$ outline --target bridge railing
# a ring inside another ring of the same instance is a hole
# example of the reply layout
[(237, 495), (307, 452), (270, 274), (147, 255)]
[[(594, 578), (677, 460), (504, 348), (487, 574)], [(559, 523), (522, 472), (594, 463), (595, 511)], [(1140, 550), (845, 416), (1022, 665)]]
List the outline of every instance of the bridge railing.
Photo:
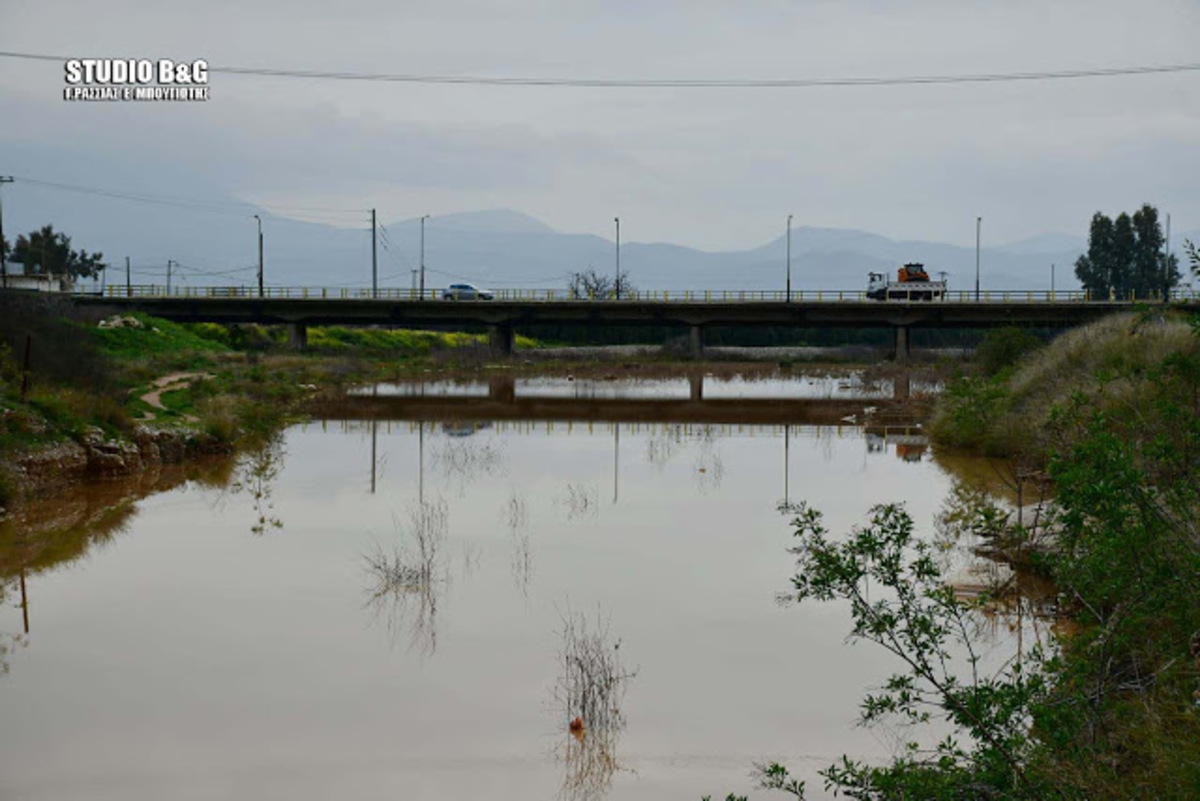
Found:
[[(492, 298), (457, 298), (442, 300), (444, 290), (428, 289), (424, 291), (391, 287), (378, 289), (338, 287), (264, 287), (261, 296), (257, 287), (235, 286), (201, 286), (125, 285), (115, 284), (104, 287), (102, 295), (113, 298), (160, 298), (210, 300), (245, 299), (338, 300), (427, 301), (466, 303), (487, 303), (493, 300), (530, 303), (545, 302), (637, 302), (702, 303), (781, 302), (812, 303), (867, 302), (864, 290), (795, 290), (790, 293), (780, 290), (640, 290), (623, 292), (619, 298), (582, 296), (565, 289), (503, 289), (491, 291)], [(1174, 289), (1169, 294), (1155, 293), (1144, 294), (1130, 293), (1096, 297), (1082, 290), (1016, 290), (950, 291), (935, 300), (924, 299), (925, 291), (913, 290), (911, 297), (874, 302), (894, 304), (907, 302), (924, 304), (945, 302), (966, 303), (1060, 303), (1099, 300), (1138, 303), (1199, 301), (1200, 292), (1190, 289)]]

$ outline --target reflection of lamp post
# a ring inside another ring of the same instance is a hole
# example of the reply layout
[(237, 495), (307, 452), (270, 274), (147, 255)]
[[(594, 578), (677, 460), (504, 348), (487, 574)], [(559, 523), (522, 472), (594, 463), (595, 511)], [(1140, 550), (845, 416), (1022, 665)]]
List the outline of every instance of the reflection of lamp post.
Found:
[(613, 504), (616, 505), (618, 498), (619, 457), (619, 423), (614, 423), (614, 485)]
[(789, 468), (790, 424), (785, 424), (784, 459), (784, 501), (776, 508), (783, 514), (789, 514), (792, 510), (790, 503)]
[[(374, 495), (376, 491), (376, 483), (377, 461), (376, 457), (377, 439), (377, 420), (373, 419), (371, 421), (371, 494)], [(378, 385), (374, 385), (372, 393), (374, 397), (378, 395)]]

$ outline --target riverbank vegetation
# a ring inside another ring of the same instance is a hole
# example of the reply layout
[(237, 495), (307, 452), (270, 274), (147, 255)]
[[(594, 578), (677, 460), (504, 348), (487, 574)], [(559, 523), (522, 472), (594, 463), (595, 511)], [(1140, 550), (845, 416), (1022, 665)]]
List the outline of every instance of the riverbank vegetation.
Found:
[[(1056, 637), (1007, 661), (997, 672), (985, 671), (978, 622), (1004, 612), (998, 588), (979, 597), (960, 596), (950, 587), (932, 545), (901, 506), (880, 506), (849, 536), (830, 536), (815, 508), (803, 507), (795, 522), (797, 567), (790, 596), (800, 603), (837, 601), (850, 609), (851, 639), (872, 643), (890, 653), (900, 668), (862, 702), (861, 719), (866, 726), (898, 721), (908, 744), (887, 764), (867, 764), (847, 757), (821, 772), (827, 791), (862, 799), (1043, 799), (1200, 798), (1200, 477), (1200, 324), (1150, 311), (1112, 318), (1061, 336), (1046, 347), (1029, 348), (1012, 363), (953, 382), (941, 402), (932, 431), (943, 448), (960, 447), (1003, 455), (1044, 483), (1053, 499), (1032, 520), (981, 499), (949, 515), (962, 530), (1000, 537), (1027, 557), (1020, 561), (1052, 581)], [(760, 767), (760, 786), (803, 797), (806, 789), (780, 764)], [(937, 723), (939, 736), (922, 739), (922, 725)]]
[[(146, 431), (168, 432), (186, 445), (184, 452), (230, 450), (270, 434), (302, 412), (307, 401), (323, 392), (339, 392), (351, 383), (394, 378), (460, 359), (475, 364), (487, 350), (486, 335), (330, 327), (309, 329), (310, 350), (303, 354), (289, 351), (282, 327), (253, 326), (181, 325), (137, 313), (103, 320), (80, 311), (65, 299), (42, 293), (3, 293), (0, 297), (0, 509), (10, 505), (33, 488), (34, 477), (22, 468), (22, 461), (33, 454), (45, 453), (62, 444), (109, 445), (111, 450), (147, 437)], [(521, 340), (521, 347), (537, 347), (532, 340)]]

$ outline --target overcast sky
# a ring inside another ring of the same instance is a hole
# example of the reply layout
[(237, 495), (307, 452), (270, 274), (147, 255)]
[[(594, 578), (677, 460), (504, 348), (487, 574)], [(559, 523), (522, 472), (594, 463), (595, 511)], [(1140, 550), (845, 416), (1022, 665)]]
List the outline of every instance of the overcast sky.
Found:
[[(668, 241), (708, 249), (752, 248), (782, 233), (789, 212), (797, 225), (860, 228), (893, 237), (974, 244), (975, 216), (983, 216), (985, 242), (997, 244), (1052, 231), (1084, 236), (1092, 212), (1131, 210), (1148, 201), (1171, 213), (1175, 230), (1200, 229), (1200, 73), (976, 85), (783, 89), (617, 89), (439, 86), (213, 75), (208, 103), (64, 103), (62, 64), (0, 58), (0, 173), (70, 181), (72, 163), (126, 164), (109, 187), (197, 197), (224, 193), (272, 207), (378, 208), (383, 220), (492, 208), (519, 209), (565, 231), (612, 235), (613, 216), (620, 215), (624, 241)], [(863, 2), (551, 0), (358, 0), (354, 2), (0, 2), (0, 49), (81, 57), (206, 59), (213, 65), (412, 74), (600, 78), (815, 78), (1026, 72), (1200, 62), (1200, 3), (1169, 0), (1054, 2)], [(34, 148), (62, 156), (58, 171), (5, 158)]]

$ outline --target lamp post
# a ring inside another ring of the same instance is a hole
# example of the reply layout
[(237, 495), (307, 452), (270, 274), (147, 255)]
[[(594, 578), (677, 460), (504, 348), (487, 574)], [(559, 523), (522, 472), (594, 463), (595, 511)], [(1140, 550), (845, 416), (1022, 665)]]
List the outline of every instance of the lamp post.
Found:
[(980, 298), (980, 247), (981, 217), (977, 217), (976, 255), (975, 299), (977, 303)]
[(616, 238), (615, 259), (616, 271), (614, 289), (615, 298), (619, 300), (620, 296), (621, 273), (620, 268), (620, 222), (619, 217), (614, 217), (616, 232)]
[(264, 295), (264, 274), (263, 251), (263, 237), (261, 217), (257, 214), (254, 215), (257, 222), (258, 230), (258, 293), (261, 299)]
[(787, 218), (787, 235), (786, 239), (787, 243), (786, 249), (787, 253), (786, 259), (787, 267), (786, 290), (786, 302), (790, 303), (791, 299), (791, 227), (793, 215), (789, 214)]
[(425, 291), (425, 221), (431, 216), (427, 214), (420, 217), (420, 296), (423, 300)]
[[(8, 278), (5, 254), (2, 245), (0, 246), (0, 282), (5, 290), (8, 285), (7, 278)], [(0, 243), (3, 243), (3, 229), (2, 204), (0, 204)], [(0, 176), (0, 187), (6, 183), (11, 183), (15, 180), (10, 176)]]

